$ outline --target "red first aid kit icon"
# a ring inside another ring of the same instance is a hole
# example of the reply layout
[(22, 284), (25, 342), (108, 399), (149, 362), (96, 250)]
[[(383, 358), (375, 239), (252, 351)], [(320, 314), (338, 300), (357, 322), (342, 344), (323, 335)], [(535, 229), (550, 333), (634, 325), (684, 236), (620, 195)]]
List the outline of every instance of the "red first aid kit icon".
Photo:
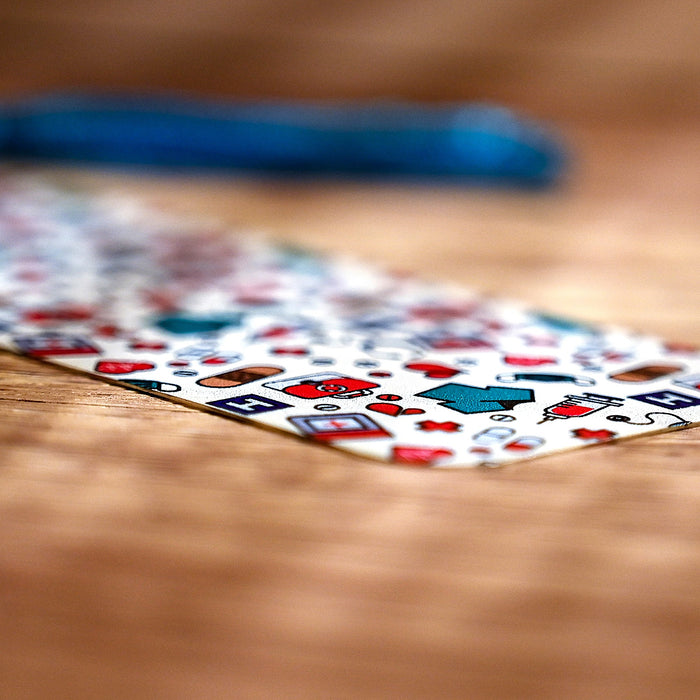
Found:
[(350, 399), (372, 394), (371, 389), (378, 388), (378, 384), (361, 379), (358, 379), (331, 372), (313, 374), (265, 383), (263, 386), (280, 391), (292, 396), (308, 399), (316, 399), (329, 397)]

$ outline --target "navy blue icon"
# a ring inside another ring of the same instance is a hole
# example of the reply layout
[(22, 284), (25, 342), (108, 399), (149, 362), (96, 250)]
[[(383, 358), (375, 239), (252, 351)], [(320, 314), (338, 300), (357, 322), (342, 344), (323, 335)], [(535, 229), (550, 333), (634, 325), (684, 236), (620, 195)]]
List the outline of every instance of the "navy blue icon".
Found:
[(700, 405), (700, 398), (686, 395), (675, 391), (667, 390), (647, 393), (630, 396), (629, 398), (636, 400), (666, 409), (673, 409), (675, 410)]
[(446, 407), (462, 413), (469, 414), (494, 411), (511, 410), (516, 404), (534, 401), (534, 392), (529, 389), (497, 387), (489, 386), (484, 388), (454, 383), (450, 383), (416, 394), (416, 396), (438, 400)]
[(101, 350), (91, 342), (79, 336), (66, 335), (56, 332), (46, 332), (38, 334), (13, 337), (13, 342), (21, 352), (29, 356), (42, 358), (44, 357), (99, 354)]
[(290, 407), (290, 404), (253, 394), (238, 396), (207, 402), (207, 405), (222, 409), (243, 416), (248, 416), (277, 410)]

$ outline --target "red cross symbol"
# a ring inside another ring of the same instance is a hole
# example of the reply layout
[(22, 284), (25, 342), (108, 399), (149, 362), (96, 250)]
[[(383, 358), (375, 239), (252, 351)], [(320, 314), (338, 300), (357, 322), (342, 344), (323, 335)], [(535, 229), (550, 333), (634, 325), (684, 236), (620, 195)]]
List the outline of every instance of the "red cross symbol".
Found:
[(344, 429), (353, 424), (347, 421), (341, 420), (327, 420), (327, 425), (340, 430)]

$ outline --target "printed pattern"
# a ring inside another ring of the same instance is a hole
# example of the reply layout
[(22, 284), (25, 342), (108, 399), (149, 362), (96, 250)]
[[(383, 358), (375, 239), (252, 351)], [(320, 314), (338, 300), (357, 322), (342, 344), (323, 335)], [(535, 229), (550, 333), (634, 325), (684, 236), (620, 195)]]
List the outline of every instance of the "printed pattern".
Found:
[(586, 445), (700, 423), (700, 355), (695, 348), (670, 345), (653, 337), (551, 317), (514, 304), (485, 299), (470, 291), (386, 272), (348, 258), (329, 259), (254, 236), (233, 233), (206, 223), (176, 219), (117, 197), (65, 193), (45, 185), (8, 178), (0, 181), (0, 347), (120, 382), (126, 386), (187, 402), (227, 416), (251, 421), (368, 457), (418, 466), (491, 466)]

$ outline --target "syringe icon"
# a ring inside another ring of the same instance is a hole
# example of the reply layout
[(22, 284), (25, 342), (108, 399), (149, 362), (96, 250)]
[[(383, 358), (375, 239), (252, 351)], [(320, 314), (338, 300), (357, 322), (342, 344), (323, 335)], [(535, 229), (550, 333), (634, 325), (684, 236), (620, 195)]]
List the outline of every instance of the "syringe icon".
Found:
[(584, 417), (604, 408), (613, 406), (618, 407), (624, 403), (624, 400), (620, 398), (586, 392), (582, 395), (567, 395), (563, 401), (548, 407), (544, 411), (544, 417), (541, 423), (557, 419), (566, 419), (576, 417)]

